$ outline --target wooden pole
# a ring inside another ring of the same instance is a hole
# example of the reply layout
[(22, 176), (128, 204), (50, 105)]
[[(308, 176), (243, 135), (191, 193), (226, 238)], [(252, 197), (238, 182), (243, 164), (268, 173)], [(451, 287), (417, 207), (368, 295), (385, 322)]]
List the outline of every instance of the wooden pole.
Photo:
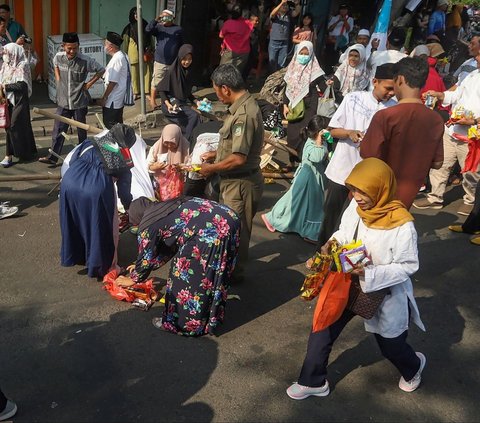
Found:
[(94, 126), (79, 122), (73, 119), (67, 118), (56, 114), (43, 109), (41, 109), (34, 107), (32, 111), (43, 116), (63, 122), (71, 126), (83, 129), (90, 132), (97, 134), (103, 132), (103, 129), (100, 129)]
[(38, 180), (57, 180), (57, 181), (61, 179), (61, 175), (59, 174), (31, 174), (27, 175), (16, 175), (0, 176), (0, 183), (3, 182), (23, 181)]
[(293, 179), (294, 175), (294, 173), (292, 172), (281, 173), (273, 172), (266, 172), (262, 171), (262, 176), (263, 174), (264, 178), (281, 179)]

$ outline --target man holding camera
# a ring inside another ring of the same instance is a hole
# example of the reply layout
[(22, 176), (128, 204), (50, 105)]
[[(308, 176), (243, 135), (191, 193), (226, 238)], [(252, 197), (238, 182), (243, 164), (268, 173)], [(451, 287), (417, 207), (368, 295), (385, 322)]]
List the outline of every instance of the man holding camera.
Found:
[[(88, 92), (90, 88), (103, 74), (105, 70), (101, 65), (92, 58), (79, 52), (79, 39), (77, 33), (64, 33), (62, 39), (62, 45), (63, 51), (59, 52), (54, 56), (53, 63), (56, 83), (57, 115), (72, 118), (79, 122), (86, 123), (86, 118), (90, 96)], [(52, 135), (52, 149), (57, 155), (61, 154), (65, 138), (62, 133), (67, 131), (69, 125), (65, 123), (55, 120)], [(51, 154), (47, 156), (39, 158), (39, 161), (46, 164), (55, 165), (58, 159), (55, 155)], [(78, 140), (79, 144), (86, 139), (87, 135), (85, 129), (77, 128)], [(86, 80), (90, 72), (96, 74), (87, 82)]]
[(158, 17), (150, 22), (145, 28), (146, 32), (156, 37), (157, 42), (155, 52), (154, 70), (151, 84), (150, 103), (153, 110), (157, 107), (156, 100), (156, 88), (165, 75), (169, 67), (175, 59), (178, 53), (180, 47), (183, 43), (183, 32), (182, 28), (174, 23), (174, 13), (166, 8)]
[(6, 34), (8, 39), (12, 42), (22, 45), (30, 40), (21, 24), (16, 21), (10, 17), (10, 7), (6, 4), (2, 4), (0, 7), (0, 16), (6, 21), (7, 25)]
[(268, 48), (269, 62), (269, 66), (272, 73), (286, 66), (286, 61), (290, 42), (292, 18), (296, 17), (300, 14), (301, 8), (298, 0), (293, 1), (285, 0), (281, 0), (279, 4), (273, 8), (270, 14), (271, 24), (270, 39)]

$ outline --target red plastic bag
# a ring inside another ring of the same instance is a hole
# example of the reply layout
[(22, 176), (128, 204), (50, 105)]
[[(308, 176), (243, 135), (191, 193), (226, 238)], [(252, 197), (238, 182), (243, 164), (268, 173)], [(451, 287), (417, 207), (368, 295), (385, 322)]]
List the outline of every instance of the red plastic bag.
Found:
[(183, 174), (179, 171), (173, 166), (169, 166), (164, 176), (158, 177), (158, 193), (160, 201), (164, 201), (171, 200), (177, 198), (182, 195), (184, 187), (184, 179)]
[(10, 124), (10, 117), (8, 109), (8, 103), (6, 100), (4, 103), (0, 103), (0, 128), (5, 128), (3, 129), (9, 128)]
[(139, 298), (143, 300), (156, 301), (158, 297), (158, 294), (153, 287), (153, 279), (149, 279), (143, 283), (138, 283), (130, 287), (121, 287), (114, 283), (117, 278), (118, 278), (119, 274), (116, 270), (113, 270), (104, 276), (103, 283), (103, 289), (109, 292), (112, 297), (121, 301), (132, 302), (136, 299)]
[(351, 282), (351, 275), (349, 274), (338, 272), (330, 272), (325, 281), (319, 295), (314, 314), (313, 321), (313, 332), (318, 332), (328, 327), (339, 319), (345, 309), (348, 301)]

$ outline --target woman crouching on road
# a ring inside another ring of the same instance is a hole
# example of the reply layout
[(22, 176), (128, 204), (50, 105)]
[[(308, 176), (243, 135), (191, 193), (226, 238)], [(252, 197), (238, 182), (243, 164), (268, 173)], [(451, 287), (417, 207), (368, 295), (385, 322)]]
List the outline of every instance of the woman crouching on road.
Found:
[(235, 266), (239, 242), (240, 218), (229, 208), (216, 202), (190, 197), (183, 197), (163, 202), (154, 202), (144, 197), (134, 200), (129, 209), (130, 222), (134, 225), (138, 225), (138, 245), (139, 251), (134, 270), (130, 273), (130, 277), (120, 276), (116, 283), (122, 286), (129, 286), (146, 280), (152, 270), (160, 268), (172, 258), (172, 263), (167, 281), (167, 287), (163, 317), (153, 319), (154, 327), (186, 336), (198, 336), (213, 332), (217, 325), (223, 321), (224, 312), (231, 275)]
[[(374, 334), (383, 356), (389, 360), (400, 372), (399, 389), (410, 393), (420, 386), (422, 372), (427, 359), (422, 353), (414, 351), (410, 345), (406, 343), (410, 317), (420, 329), (425, 330), (414, 297), (410, 276), (418, 270), (417, 236), (412, 216), (401, 202), (394, 199), (396, 194), (396, 181), (392, 169), (381, 160), (369, 157), (356, 165), (344, 183), (353, 195), (353, 200), (342, 216), (340, 228), (322, 248), (322, 254), (329, 254), (334, 239), (343, 244), (351, 242), (354, 238), (362, 240), (374, 264), (355, 270), (351, 273), (358, 277), (362, 291), (367, 293), (389, 288), (388, 293), (372, 318), (364, 321), (366, 331)], [(347, 308), (338, 320), (325, 329), (310, 334), (306, 355), (298, 382), (291, 385), (287, 390), (287, 394), (293, 399), (299, 400), (312, 396), (327, 396), (330, 392), (327, 377), (327, 365), (330, 352), (335, 341), (346, 325), (355, 315)]]

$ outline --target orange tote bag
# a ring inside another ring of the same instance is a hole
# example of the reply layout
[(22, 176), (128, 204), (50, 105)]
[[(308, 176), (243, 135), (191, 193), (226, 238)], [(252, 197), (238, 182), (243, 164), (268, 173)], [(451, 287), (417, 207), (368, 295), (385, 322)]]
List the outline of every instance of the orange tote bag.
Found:
[(314, 313), (313, 320), (313, 332), (317, 332), (326, 328), (338, 320), (342, 314), (347, 304), (349, 297), (349, 293), (351, 282), (351, 276), (352, 275), (340, 272), (330, 272), (326, 279), (320, 292)]

